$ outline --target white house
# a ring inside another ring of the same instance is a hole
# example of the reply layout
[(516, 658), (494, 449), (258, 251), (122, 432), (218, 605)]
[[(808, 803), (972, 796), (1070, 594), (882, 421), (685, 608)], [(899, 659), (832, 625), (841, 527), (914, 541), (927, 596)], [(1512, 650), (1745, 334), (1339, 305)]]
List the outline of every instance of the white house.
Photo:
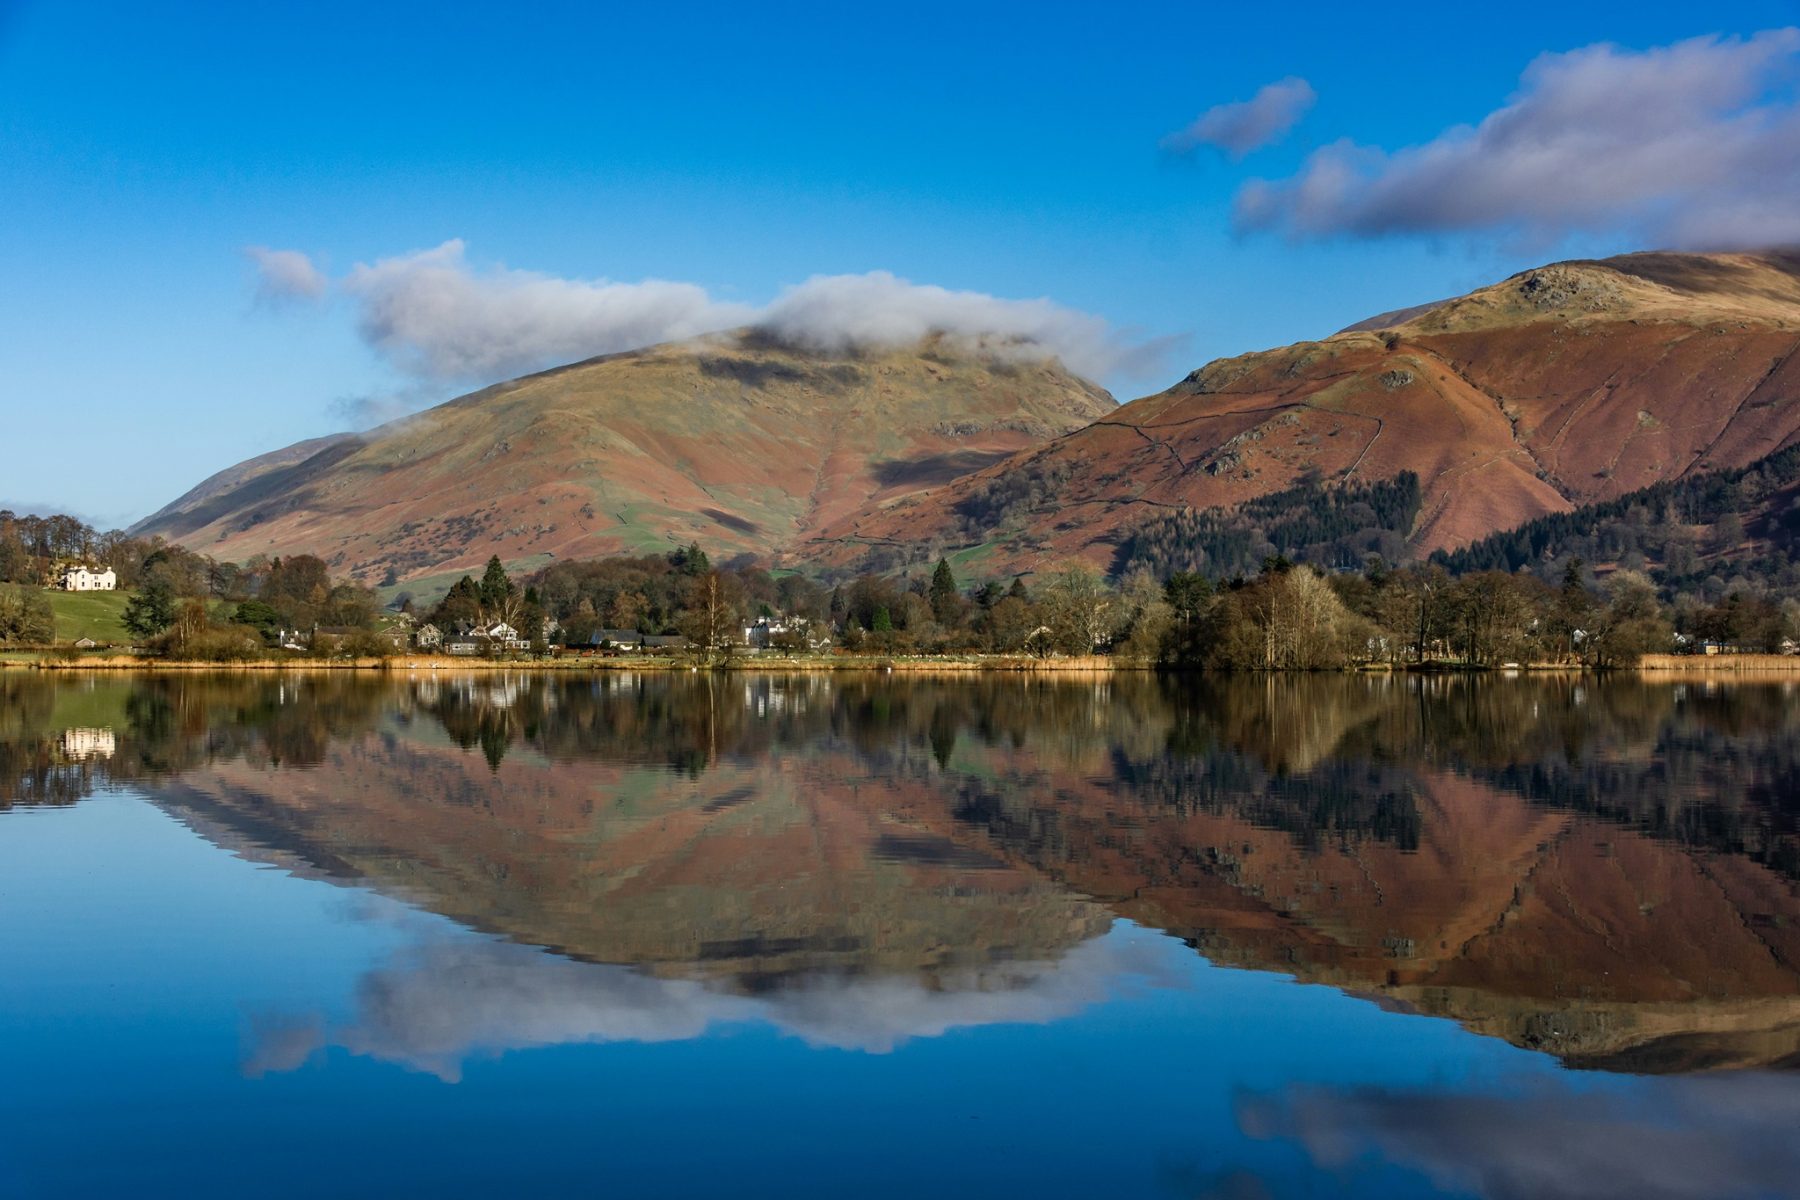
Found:
[(790, 645), (801, 645), (814, 650), (830, 645), (832, 638), (813, 634), (809, 620), (777, 616), (759, 618), (755, 623), (742, 627), (740, 643), (754, 650), (768, 649), (778, 644), (778, 638)]
[(72, 565), (64, 569), (61, 575), (59, 585), (63, 591), (90, 591), (115, 590), (117, 586), (116, 573), (110, 568), (97, 568), (84, 565)]
[(471, 636), (478, 639), (485, 639), (492, 643), (496, 643), (506, 650), (519, 650), (528, 648), (530, 644), (528, 640), (522, 637), (515, 628), (504, 622), (498, 622), (485, 626), (478, 626), (471, 631)]
[(752, 624), (743, 627), (739, 642), (754, 649), (764, 649), (769, 647), (777, 636), (790, 632), (790, 624), (781, 616), (769, 617), (765, 616), (759, 618)]

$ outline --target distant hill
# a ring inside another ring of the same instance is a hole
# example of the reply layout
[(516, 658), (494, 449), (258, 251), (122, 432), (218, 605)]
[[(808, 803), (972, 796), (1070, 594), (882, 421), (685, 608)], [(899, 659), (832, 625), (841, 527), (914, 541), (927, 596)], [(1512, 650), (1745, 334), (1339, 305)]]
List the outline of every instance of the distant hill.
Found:
[(538, 565), (554, 558), (662, 550), (696, 540), (717, 557), (743, 552), (775, 557), (805, 534), (845, 518), (870, 502), (887, 502), (986, 466), (1106, 415), (1116, 407), (1109, 394), (1047, 360), (1024, 357), (1014, 345), (975, 346), (940, 338), (903, 350), (832, 355), (801, 351), (746, 332), (607, 356), (496, 385), (374, 430), (302, 443), (220, 472), (136, 527), (225, 560), (305, 552), (324, 557), (333, 570), (374, 584), (469, 570), (496, 554), (510, 564)]
[(1399, 542), (1410, 557), (1461, 546), (1536, 518), (1711, 469), (1740, 467), (1792, 444), (1800, 428), (1800, 252), (1719, 255), (1655, 253), (1545, 265), (1457, 299), (1391, 314), (1396, 323), (1213, 362), (1164, 392), (1127, 404), (1080, 430), (917, 496), (879, 502), (818, 532), (810, 553), (828, 563), (895, 566), (949, 552), (974, 570), (1030, 570), (1073, 555), (1113, 565), (1144, 523), (1188, 510), (1225, 508), (1301, 485), (1389, 481), (1409, 471), (1418, 477), (1422, 503)]
[(1419, 317), (1450, 302), (1446, 299), (1406, 307), (1381, 313), (1350, 325), (1337, 332), (1348, 333), (1389, 329)]

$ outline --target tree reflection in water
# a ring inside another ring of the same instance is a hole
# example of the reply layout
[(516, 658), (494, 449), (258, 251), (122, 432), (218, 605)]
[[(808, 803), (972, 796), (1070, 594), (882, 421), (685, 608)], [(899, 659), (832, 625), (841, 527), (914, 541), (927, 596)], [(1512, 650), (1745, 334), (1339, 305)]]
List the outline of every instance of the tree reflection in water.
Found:
[[(243, 853), (370, 886), (525, 946), (550, 948), (558, 993), (608, 997), (619, 989), (576, 979), (589, 962), (787, 1019), (800, 998), (897, 981), (932, 994), (1033, 998), (1120, 916), (1179, 937), (1216, 962), (1293, 974), (1437, 1015), (1587, 1067), (1664, 1071), (1781, 1063), (1800, 1053), (1800, 731), (1791, 687), (1667, 685), (1632, 678), (1252, 677), (1194, 680), (1131, 674), (1108, 678), (560, 674), (519, 672), (392, 678), (353, 674), (100, 677), (0, 676), (0, 805), (71, 803), (96, 789), (129, 783), (213, 839)], [(573, 1027), (611, 1028), (589, 1005)]]

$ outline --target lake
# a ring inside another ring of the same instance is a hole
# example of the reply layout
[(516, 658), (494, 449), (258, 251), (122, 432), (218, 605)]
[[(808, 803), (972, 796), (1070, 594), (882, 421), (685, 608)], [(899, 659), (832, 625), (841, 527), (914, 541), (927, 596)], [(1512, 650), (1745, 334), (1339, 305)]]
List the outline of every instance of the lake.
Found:
[(0, 688), (0, 1196), (1290, 1197), (1764, 1197), (1800, 1195), (1800, 698), (1791, 685), (1668, 683), (1625, 678), (1269, 677), (1223, 679), (572, 674), (89, 675), (11, 672)]

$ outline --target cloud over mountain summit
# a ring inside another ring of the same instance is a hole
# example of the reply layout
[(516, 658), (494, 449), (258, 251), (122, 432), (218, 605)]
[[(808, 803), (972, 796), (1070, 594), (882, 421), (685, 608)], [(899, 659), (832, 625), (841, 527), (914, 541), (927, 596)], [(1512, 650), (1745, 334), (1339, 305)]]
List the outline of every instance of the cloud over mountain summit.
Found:
[[(358, 265), (334, 287), (351, 304), (362, 340), (400, 371), (417, 380), (442, 383), (490, 381), (604, 354), (752, 325), (799, 347), (836, 352), (907, 345), (932, 334), (972, 340), (1009, 354), (1055, 356), (1077, 373), (1093, 377), (1151, 367), (1170, 343), (1129, 338), (1099, 317), (1041, 298), (1020, 300), (911, 282), (886, 271), (811, 277), (761, 306), (718, 299), (700, 284), (654, 279), (634, 283), (566, 278), (531, 271), (470, 264), (463, 240), (453, 239), (432, 248)], [(255, 249), (262, 276), (258, 294), (313, 297), (325, 291), (324, 277), (303, 253)]]

